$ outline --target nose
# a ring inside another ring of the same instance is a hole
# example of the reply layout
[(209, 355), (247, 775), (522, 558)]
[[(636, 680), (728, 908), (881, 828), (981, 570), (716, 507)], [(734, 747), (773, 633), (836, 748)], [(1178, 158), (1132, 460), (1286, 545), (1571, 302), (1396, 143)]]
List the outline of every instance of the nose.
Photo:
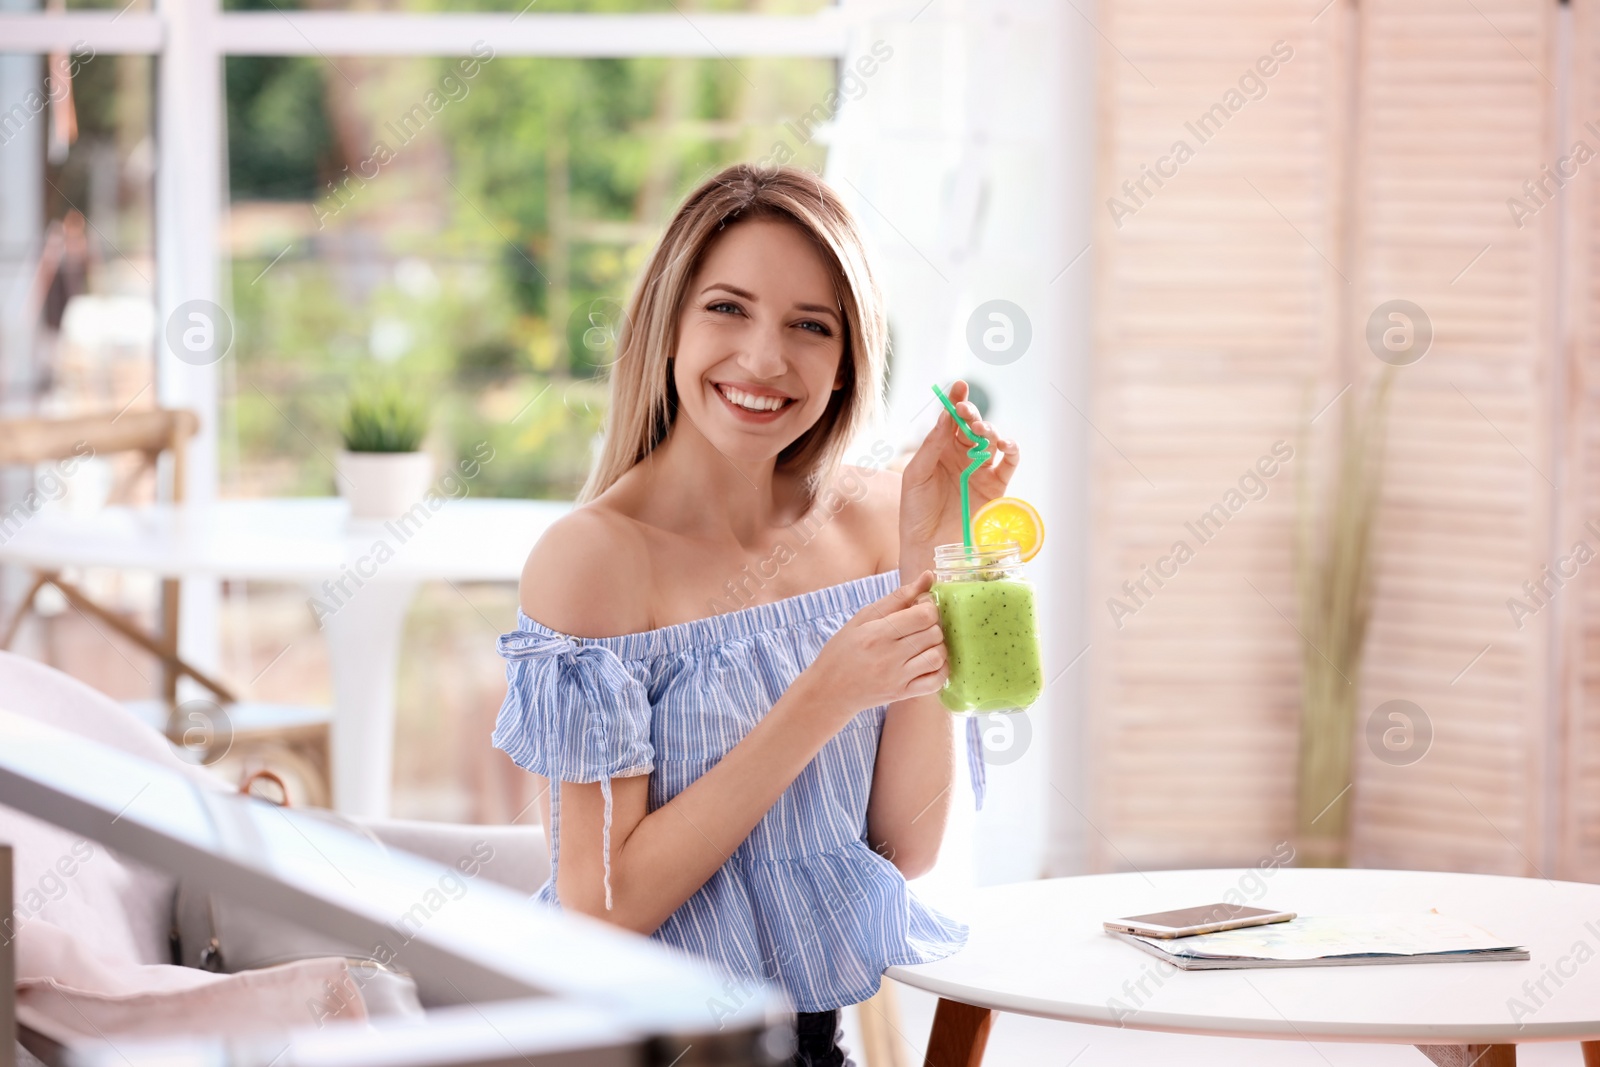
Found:
[(784, 352), (781, 325), (758, 324), (752, 327), (747, 336), (747, 341), (738, 356), (738, 363), (754, 380), (775, 379), (781, 377), (787, 369), (787, 359)]

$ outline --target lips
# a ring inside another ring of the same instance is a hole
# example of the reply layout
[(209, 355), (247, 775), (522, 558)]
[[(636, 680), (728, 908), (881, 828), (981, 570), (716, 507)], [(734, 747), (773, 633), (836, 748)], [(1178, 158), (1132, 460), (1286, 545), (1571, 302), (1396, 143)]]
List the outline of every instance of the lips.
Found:
[(794, 398), (774, 392), (758, 392), (725, 383), (713, 383), (716, 392), (730, 410), (745, 420), (769, 421), (784, 412), (795, 402)]

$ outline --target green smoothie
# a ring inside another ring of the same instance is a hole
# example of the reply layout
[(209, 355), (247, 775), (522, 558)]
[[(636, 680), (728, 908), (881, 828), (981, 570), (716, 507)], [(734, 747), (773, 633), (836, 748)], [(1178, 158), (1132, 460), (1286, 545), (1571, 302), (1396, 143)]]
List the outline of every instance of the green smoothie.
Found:
[(1034, 594), (1031, 583), (1008, 579), (936, 582), (932, 588), (949, 659), (949, 677), (939, 696), (945, 708), (958, 712), (1021, 709), (1030, 706), (1041, 693), (1043, 682)]

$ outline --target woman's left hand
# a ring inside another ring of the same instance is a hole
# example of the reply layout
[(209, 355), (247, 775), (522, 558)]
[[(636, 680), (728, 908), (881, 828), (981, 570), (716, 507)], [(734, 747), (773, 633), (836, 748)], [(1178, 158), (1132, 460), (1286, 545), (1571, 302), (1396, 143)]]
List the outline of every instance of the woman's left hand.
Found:
[[(938, 420), (902, 472), (900, 511), (900, 573), (915, 574), (933, 567), (934, 546), (963, 542), (960, 477), (971, 461), (966, 453), (972, 444), (948, 412), (941, 409)], [(972, 514), (992, 499), (1003, 496), (1019, 462), (1019, 448), (1015, 440), (999, 437), (993, 425), (981, 419), (978, 409), (969, 401), (966, 382), (957, 379), (946, 393), (975, 434), (988, 438), (994, 458), (972, 474), (968, 487)]]

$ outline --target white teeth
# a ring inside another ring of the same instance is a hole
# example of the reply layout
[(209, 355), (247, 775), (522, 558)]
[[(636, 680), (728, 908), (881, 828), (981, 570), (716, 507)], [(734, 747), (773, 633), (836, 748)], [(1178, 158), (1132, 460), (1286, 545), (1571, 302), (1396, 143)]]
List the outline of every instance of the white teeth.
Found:
[(719, 389), (728, 400), (738, 406), (750, 411), (769, 411), (776, 410), (781, 407), (787, 402), (787, 398), (772, 396), (758, 396), (746, 393), (728, 385), (718, 385)]

